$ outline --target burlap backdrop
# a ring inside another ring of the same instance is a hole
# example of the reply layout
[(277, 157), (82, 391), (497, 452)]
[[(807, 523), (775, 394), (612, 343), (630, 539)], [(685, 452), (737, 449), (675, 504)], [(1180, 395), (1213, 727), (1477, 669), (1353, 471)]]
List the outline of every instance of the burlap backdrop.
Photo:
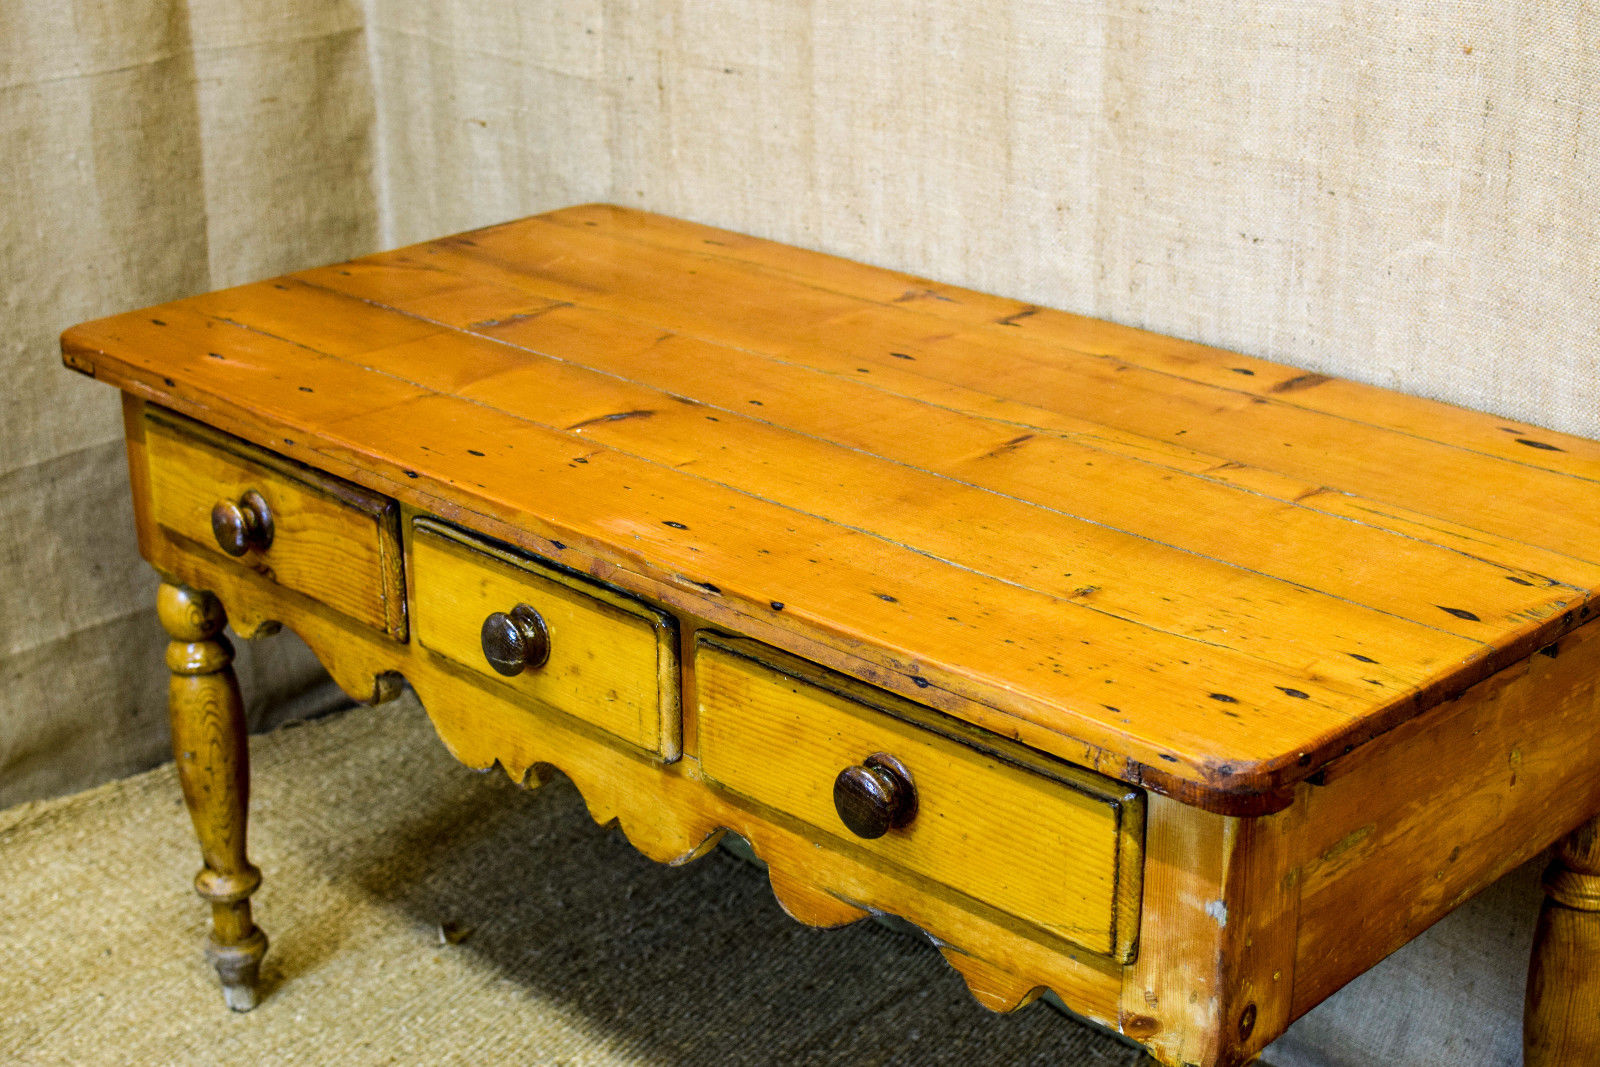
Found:
[[(58, 368), (54, 335), (81, 319), (578, 201), (609, 198), (1600, 437), (1595, 169), (1600, 33), (1591, 3), (1152, 2), (604, 0), (247, 3), (242, 0), (5, 1), (0, 10), (0, 560), (0, 805), (79, 787), (159, 760), (165, 743), (153, 583), (132, 545), (114, 396)], [(299, 692), (301, 708), (323, 701), (314, 665), (291, 637), (247, 649), (242, 666), (257, 714)]]
[[(135, 555), (116, 395), (60, 368), (55, 335), (75, 321), (369, 250), (378, 242), (377, 207), (371, 190), (375, 113), (363, 13), (356, 4), (212, 2), (0, 0), (0, 389), (0, 801), (0, 805), (88, 785), (157, 762), (165, 751), (163, 637), (153, 611), (154, 577)], [(255, 721), (316, 679), (316, 667), (297, 640), (281, 637), (240, 650)]]

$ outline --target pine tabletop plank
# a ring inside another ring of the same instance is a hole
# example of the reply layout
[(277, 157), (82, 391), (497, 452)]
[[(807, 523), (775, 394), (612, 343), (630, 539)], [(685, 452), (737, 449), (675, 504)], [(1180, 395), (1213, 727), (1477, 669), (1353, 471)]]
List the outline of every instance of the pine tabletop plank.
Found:
[(63, 335), (68, 365), (293, 457), (738, 629), (1052, 753), (1221, 812), (1272, 810), (1292, 785), (1373, 738), (1557, 640), (1592, 615), (1600, 577), (1600, 444), (1462, 409), (704, 226), (610, 205), (587, 205), (88, 323)]

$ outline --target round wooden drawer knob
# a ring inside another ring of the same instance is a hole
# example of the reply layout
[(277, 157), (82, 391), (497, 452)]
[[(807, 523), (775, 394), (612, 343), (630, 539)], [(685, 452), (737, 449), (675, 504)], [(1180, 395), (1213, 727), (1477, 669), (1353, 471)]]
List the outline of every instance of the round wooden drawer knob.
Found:
[(548, 660), (550, 648), (548, 628), (538, 612), (527, 604), (519, 604), (509, 612), (494, 612), (485, 619), (481, 631), (481, 646), (487, 662), (499, 673), (506, 676), (515, 676), (527, 669), (539, 668)]
[(897, 759), (879, 752), (866, 758), (861, 765), (845, 768), (835, 779), (833, 794), (836, 811), (847, 828), (858, 837), (869, 839), (881, 837), (890, 830), (908, 825), (916, 815), (917, 807), (916, 791), (908, 771)]
[(214, 535), (219, 547), (230, 556), (240, 557), (252, 549), (264, 551), (271, 546), (274, 534), (273, 517), (266, 501), (256, 490), (248, 490), (236, 501), (219, 501), (212, 509), (211, 522)]

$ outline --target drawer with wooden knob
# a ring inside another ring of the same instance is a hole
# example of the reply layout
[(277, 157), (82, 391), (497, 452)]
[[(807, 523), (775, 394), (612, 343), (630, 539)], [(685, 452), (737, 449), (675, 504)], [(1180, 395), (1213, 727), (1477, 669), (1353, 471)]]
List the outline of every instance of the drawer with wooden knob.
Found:
[(906, 879), (954, 897), (973, 908), (1124, 962), (1132, 958), (1137, 935), (1142, 867), (1144, 800), (1140, 790), (1028, 750), (919, 705), (751, 641), (701, 633), (695, 648), (699, 758), (704, 778), (756, 804), (762, 812), (799, 821), (898, 869)]
[(471, 671), (483, 683), (532, 705), (570, 716), (670, 761), (679, 755), (677, 628), (672, 616), (620, 591), (554, 565), (464, 533), (421, 516), (413, 521), (410, 542), (417, 643)]
[(404, 641), (407, 627), (397, 505), (393, 500), (152, 405), (143, 417), (151, 519), (171, 535), (223, 554), (278, 584)]

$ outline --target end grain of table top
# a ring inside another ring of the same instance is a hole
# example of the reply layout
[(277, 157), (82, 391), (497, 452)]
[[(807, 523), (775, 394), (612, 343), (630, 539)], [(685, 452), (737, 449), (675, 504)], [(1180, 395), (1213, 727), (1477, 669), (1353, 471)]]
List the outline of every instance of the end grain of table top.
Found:
[(1217, 811), (1244, 813), (1282, 807), (1289, 787), (1375, 736), (1557, 640), (1593, 614), (1600, 565), (1600, 444), (1474, 412), (620, 206), (587, 205), (84, 324), (63, 337), (68, 362), (83, 372), (409, 502), (830, 664), (1032, 746)]

